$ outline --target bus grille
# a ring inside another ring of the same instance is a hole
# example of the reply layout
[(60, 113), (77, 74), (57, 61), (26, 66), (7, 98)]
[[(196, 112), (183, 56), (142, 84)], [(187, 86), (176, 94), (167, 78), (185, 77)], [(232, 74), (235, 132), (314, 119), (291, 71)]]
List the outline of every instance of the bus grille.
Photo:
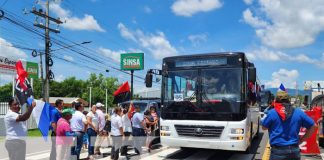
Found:
[(190, 125), (175, 125), (175, 128), (179, 136), (186, 136), (203, 137), (207, 137), (220, 138), (221, 135), (224, 128), (224, 126), (208, 126)]

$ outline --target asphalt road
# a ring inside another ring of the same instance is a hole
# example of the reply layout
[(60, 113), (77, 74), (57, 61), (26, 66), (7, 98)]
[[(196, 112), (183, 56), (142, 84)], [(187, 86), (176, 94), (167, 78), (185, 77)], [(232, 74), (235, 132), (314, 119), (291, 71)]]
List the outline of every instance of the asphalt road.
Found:
[[(149, 154), (143, 146), (143, 155), (137, 155), (131, 147), (128, 152), (130, 155), (127, 157), (120, 157), (120, 159), (141, 160), (174, 160), (178, 159), (189, 160), (218, 160), (216, 159), (225, 160), (251, 160), (253, 159), (258, 160), (262, 160), (264, 152), (268, 142), (268, 136), (267, 132), (262, 132), (261, 130), (259, 138), (255, 138), (253, 141), (252, 153), (248, 154), (243, 152), (238, 152), (217, 150), (199, 149), (188, 149), (170, 148), (159, 144), (154, 146), (154, 148)], [(49, 159), (51, 143), (49, 142), (45, 142), (43, 138), (33, 138), (27, 140), (27, 153), (26, 160), (45, 160)], [(8, 160), (7, 153), (4, 146), (4, 139), (0, 140), (0, 160)], [(95, 159), (110, 159), (110, 148), (106, 147), (101, 149), (103, 154)], [(321, 155), (313, 156), (309, 156), (303, 155), (301, 160), (320, 160), (322, 159)], [(87, 155), (87, 151), (83, 149), (83, 153), (81, 154), (81, 158), (86, 159)], [(324, 149), (321, 147), (321, 153), (324, 153)], [(109, 145), (107, 143), (103, 145)]]

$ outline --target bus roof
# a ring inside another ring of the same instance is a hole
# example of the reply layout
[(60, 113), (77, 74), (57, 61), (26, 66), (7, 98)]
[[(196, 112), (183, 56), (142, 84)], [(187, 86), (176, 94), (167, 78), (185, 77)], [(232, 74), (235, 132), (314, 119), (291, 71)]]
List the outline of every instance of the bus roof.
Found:
[(208, 53), (196, 54), (184, 55), (168, 57), (166, 57), (162, 60), (165, 61), (165, 60), (167, 61), (173, 59), (175, 59), (180, 58), (178, 59), (185, 58), (193, 58), (197, 57), (196, 58), (208, 56), (215, 57), (233, 56), (244, 56), (245, 58), (245, 53), (243, 52), (215, 52), (213, 53)]

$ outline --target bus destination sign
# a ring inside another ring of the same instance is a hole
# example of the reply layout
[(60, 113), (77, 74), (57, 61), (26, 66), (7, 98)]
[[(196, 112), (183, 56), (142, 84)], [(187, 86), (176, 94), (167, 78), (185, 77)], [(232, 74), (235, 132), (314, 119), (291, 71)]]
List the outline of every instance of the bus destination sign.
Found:
[(214, 58), (210, 59), (202, 59), (186, 60), (180, 60), (175, 62), (175, 66), (178, 67), (183, 67), (196, 66), (200, 66), (217, 65), (226, 65), (227, 63), (227, 58)]

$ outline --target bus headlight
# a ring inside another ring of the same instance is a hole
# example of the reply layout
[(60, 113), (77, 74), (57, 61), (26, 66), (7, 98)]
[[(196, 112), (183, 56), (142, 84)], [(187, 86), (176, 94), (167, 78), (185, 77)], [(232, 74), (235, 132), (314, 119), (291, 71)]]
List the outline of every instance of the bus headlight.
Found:
[(170, 131), (170, 130), (169, 126), (161, 126), (161, 131)]
[(244, 129), (240, 128), (232, 128), (231, 130), (231, 134), (244, 134)]

